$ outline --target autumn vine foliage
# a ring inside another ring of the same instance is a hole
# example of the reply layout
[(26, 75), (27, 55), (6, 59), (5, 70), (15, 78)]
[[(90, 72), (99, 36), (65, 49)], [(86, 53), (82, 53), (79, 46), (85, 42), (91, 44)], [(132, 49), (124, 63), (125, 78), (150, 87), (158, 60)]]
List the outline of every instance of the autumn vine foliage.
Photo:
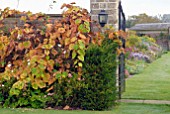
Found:
[[(38, 14), (27, 14), (26, 16), (22, 16), (21, 19), (25, 23), (23, 28), (15, 27), (11, 32), (9, 37), (1, 35), (1, 40), (1, 68), (5, 68), (5, 72), (1, 73), (1, 78), (8, 79), (14, 76), (18, 80), (13, 86), (11, 90), (11, 94), (18, 94), (17, 90), (25, 89), (24, 88), (27, 84), (31, 82), (33, 89), (43, 88), (51, 84), (57, 79), (59, 80), (67, 77), (69, 73), (73, 73), (72, 72), (69, 67), (76, 67), (79, 73), (79, 76), (81, 76), (82, 61), (84, 61), (85, 50), (87, 45), (89, 44), (89, 39), (90, 39), (87, 35), (90, 31), (89, 23), (90, 19), (87, 11), (71, 5), (65, 4), (61, 8), (65, 7), (70, 8), (63, 14), (64, 18), (60, 21), (55, 21), (53, 25), (45, 16)], [(11, 11), (7, 9), (2, 14), (1, 22), (9, 15), (16, 11), (11, 12)], [(43, 22), (42, 28), (38, 28), (33, 24), (35, 20), (39, 20)], [(70, 63), (70, 58), (72, 60)], [(4, 59), (8, 58), (8, 60)]]
[[(3, 83), (10, 80), (14, 78), (15, 80), (10, 89), (9, 94), (11, 96), (17, 96), (21, 95), (23, 91), (27, 90), (29, 85), (35, 90), (42, 89), (47, 93), (54, 91), (54, 83), (61, 83), (65, 80), (71, 77), (76, 77), (76, 81), (83, 82), (82, 75), (82, 71), (85, 54), (88, 47), (90, 43), (96, 44), (100, 46), (104, 38), (103, 34), (99, 32), (95, 33), (90, 33), (90, 25), (91, 21), (89, 16), (87, 10), (74, 6), (72, 2), (71, 4), (63, 4), (62, 8), (68, 8), (63, 14), (63, 19), (53, 21), (47, 16), (41, 13), (33, 14), (30, 12), (21, 12), (14, 10), (9, 10), (9, 8), (4, 9), (3, 12), (1, 9), (0, 22), (0, 26), (1, 30), (4, 26), (4, 20), (9, 17), (17, 14), (22, 15), (20, 19), (24, 26), (18, 26), (17, 23), (13, 27), (9, 29), (9, 34), (4, 33), (4, 31), (0, 31), (0, 86), (2, 87)], [(117, 36), (115, 32), (106, 31), (106, 35), (111, 39), (116, 42), (121, 43)], [(80, 86), (84, 86), (81, 83)]]

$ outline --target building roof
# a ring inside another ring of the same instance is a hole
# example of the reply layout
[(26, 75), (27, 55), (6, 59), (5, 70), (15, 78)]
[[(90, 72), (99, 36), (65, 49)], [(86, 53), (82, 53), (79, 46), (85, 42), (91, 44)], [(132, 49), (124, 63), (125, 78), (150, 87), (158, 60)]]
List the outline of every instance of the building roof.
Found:
[(169, 23), (170, 21), (170, 14), (164, 14), (162, 18), (162, 21), (166, 23)]
[(139, 31), (161, 31), (168, 30), (170, 27), (170, 23), (147, 23), (143, 24), (137, 24), (134, 26), (130, 28), (130, 30)]

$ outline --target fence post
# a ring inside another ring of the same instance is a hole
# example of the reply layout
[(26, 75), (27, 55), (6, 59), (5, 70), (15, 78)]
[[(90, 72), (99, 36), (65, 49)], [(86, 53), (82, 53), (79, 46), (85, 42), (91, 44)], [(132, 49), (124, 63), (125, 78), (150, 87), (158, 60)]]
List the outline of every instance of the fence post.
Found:
[[(119, 86), (118, 84), (119, 88), (118, 88), (119, 90), (119, 98), (120, 100), (122, 96), (122, 92), (126, 91), (125, 90), (125, 57), (124, 53), (121, 53), (119, 56), (119, 71), (118, 78)], [(119, 3), (119, 9), (118, 7), (119, 11), (119, 30), (121, 30), (125, 31), (126, 27), (126, 21), (124, 13), (122, 8), (121, 1)], [(125, 48), (125, 38), (124, 40), (121, 36), (120, 38), (122, 42), (122, 46), (121, 47)]]

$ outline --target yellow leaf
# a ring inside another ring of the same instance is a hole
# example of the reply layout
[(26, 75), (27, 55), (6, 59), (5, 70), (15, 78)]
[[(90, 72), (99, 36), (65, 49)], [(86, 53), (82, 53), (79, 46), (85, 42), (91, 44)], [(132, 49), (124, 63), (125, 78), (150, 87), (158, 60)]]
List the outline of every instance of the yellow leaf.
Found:
[(120, 55), (121, 53), (120, 49), (117, 48), (117, 55)]
[(25, 22), (26, 22), (27, 17), (25, 16), (21, 16), (21, 18), (20, 19)]
[(72, 43), (76, 41), (77, 39), (78, 38), (74, 37), (70, 39), (72, 40), (71, 41)]
[(50, 51), (48, 50), (43, 51), (45, 52), (45, 55), (49, 55), (50, 53)]
[(119, 39), (115, 40), (114, 41), (114, 42), (119, 44), (121, 47), (122, 43), (121, 40), (117, 40)]
[(71, 30), (67, 30), (66, 36), (69, 37), (70, 37), (71, 33)]
[(47, 44), (48, 43), (48, 39), (44, 39), (43, 44)]
[(21, 50), (25, 49), (24, 48), (23, 43), (19, 43), (18, 45), (18, 49)]
[(86, 40), (86, 36), (80, 33), (79, 36), (81, 39)]
[(69, 50), (73, 50), (74, 48), (74, 44), (70, 44), (69, 46)]
[(27, 74), (26, 73), (22, 73), (20, 76), (21, 79), (25, 79), (27, 76)]
[(50, 79), (50, 74), (48, 73), (47, 72), (43, 78), (42, 76), (43, 82), (48, 82)]
[(46, 87), (46, 83), (45, 83), (40, 79), (36, 79), (36, 84), (37, 84), (39, 88), (45, 88)]
[(48, 92), (54, 88), (52, 85), (50, 88), (45, 91)]
[(45, 66), (47, 65), (47, 61), (43, 59), (38, 59), (40, 60), (36, 61), (42, 65), (46, 65)]
[(48, 31), (51, 31), (52, 30), (52, 26), (54, 25), (50, 24), (46, 24), (47, 29), (46, 27), (47, 32)]
[(34, 90), (38, 89), (38, 85), (34, 82), (31, 83), (33, 84), (31, 84), (33, 89), (36, 89)]
[(80, 61), (78, 64), (79, 67), (82, 67), (83, 65)]
[(68, 45), (70, 42), (70, 38), (66, 38), (65, 41), (65, 45)]
[(48, 80), (48, 85), (50, 85), (56, 81), (57, 80), (53, 77), (54, 78), (50, 78), (49, 82)]
[(71, 108), (67, 105), (62, 109), (65, 110), (69, 110)]
[(58, 28), (58, 32), (60, 33), (64, 33), (65, 31), (65, 29), (63, 28)]

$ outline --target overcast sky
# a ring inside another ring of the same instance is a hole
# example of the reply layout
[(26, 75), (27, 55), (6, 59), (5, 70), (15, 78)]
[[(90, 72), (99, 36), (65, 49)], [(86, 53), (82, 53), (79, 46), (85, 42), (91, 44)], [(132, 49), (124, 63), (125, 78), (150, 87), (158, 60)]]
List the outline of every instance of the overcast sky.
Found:
[[(156, 15), (161, 14), (161, 15), (165, 14), (169, 14), (170, 12), (170, 0), (121, 0), (122, 2), (124, 11), (126, 16), (133, 15), (137, 15), (141, 13), (146, 13), (149, 15), (155, 16)], [(89, 10), (90, 12), (90, 0), (55, 0), (58, 2), (54, 4), (51, 2), (54, 0), (19, 0), (20, 1), (19, 3), (18, 10), (24, 11), (28, 11), (29, 10), (35, 13), (37, 12), (52, 13), (61, 13), (61, 12), (60, 8), (63, 3), (70, 3), (74, 1), (80, 6)], [(2, 9), (6, 7), (17, 8), (17, 2), (18, 0), (0, 0), (0, 9)], [(51, 4), (53, 5), (53, 9), (49, 9), (49, 5)]]
[[(34, 13), (41, 12), (45, 13), (58, 14), (62, 12), (63, 11), (59, 8), (61, 7), (63, 3), (70, 3), (75, 1), (76, 3), (76, 5), (80, 6), (89, 10), (90, 12), (90, 0), (56, 0), (56, 3), (51, 2), (54, 0), (19, 0), (19, 6), (18, 4), (17, 6), (18, 0), (0, 0), (0, 9), (4, 9), (6, 7), (10, 7), (12, 9), (16, 9), (16, 8), (21, 11), (29, 11), (29, 10)], [(50, 10), (49, 5), (53, 5), (53, 9), (51, 9)]]
[(146, 14), (154, 16), (159, 14), (163, 15), (164, 14), (170, 14), (170, 0), (121, 0), (123, 5), (124, 11), (126, 15), (126, 16), (133, 15), (137, 15), (141, 13), (146, 13)]

